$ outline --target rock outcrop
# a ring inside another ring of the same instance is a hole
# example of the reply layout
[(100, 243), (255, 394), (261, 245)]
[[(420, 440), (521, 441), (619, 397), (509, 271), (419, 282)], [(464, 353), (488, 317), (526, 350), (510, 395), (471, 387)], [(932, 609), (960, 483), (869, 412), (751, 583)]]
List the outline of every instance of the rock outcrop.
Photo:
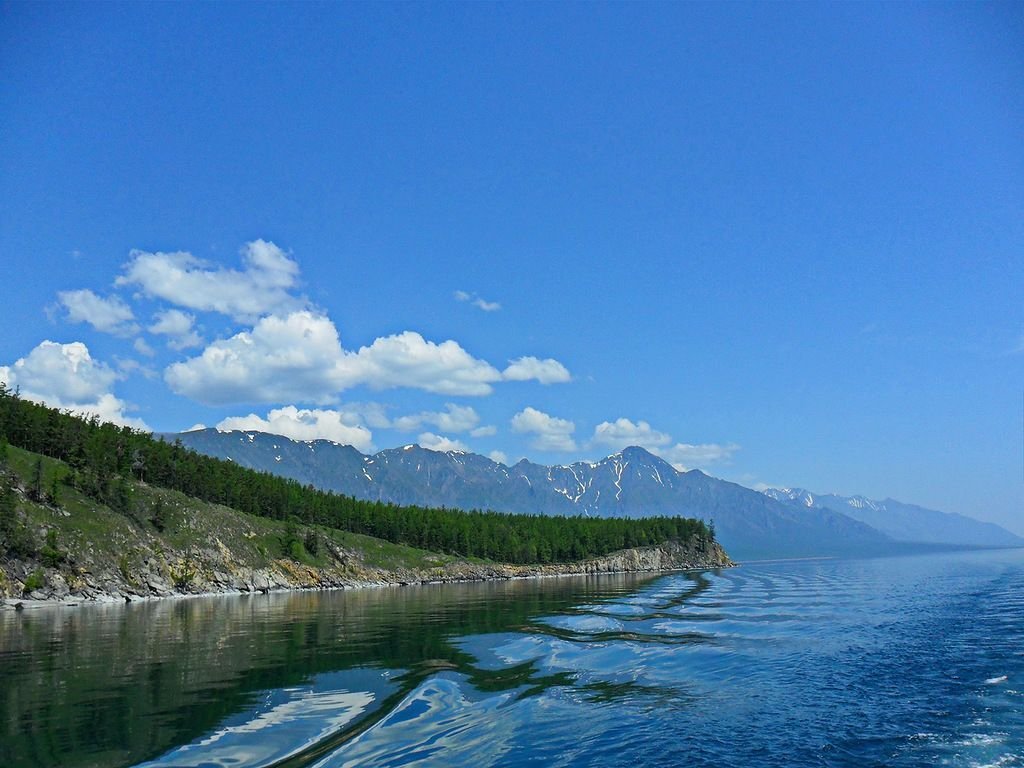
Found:
[(652, 572), (729, 567), (732, 562), (717, 542), (700, 540), (683, 545), (672, 541), (656, 546), (627, 549), (599, 557), (571, 563), (524, 565), (496, 564), (457, 560), (416, 568), (383, 569), (365, 565), (358, 552), (332, 551), (333, 566), (316, 567), (285, 559), (273, 560), (269, 566), (258, 568), (239, 567), (225, 547), (216, 546), (188, 555), (169, 553), (130, 564), (82, 564), (73, 569), (31, 569), (23, 563), (7, 562), (0, 571), (0, 594), (6, 607), (13, 608), (16, 603), (103, 601), (123, 601), (191, 594), (247, 593), (297, 589), (327, 589), (564, 576), (624, 572)]

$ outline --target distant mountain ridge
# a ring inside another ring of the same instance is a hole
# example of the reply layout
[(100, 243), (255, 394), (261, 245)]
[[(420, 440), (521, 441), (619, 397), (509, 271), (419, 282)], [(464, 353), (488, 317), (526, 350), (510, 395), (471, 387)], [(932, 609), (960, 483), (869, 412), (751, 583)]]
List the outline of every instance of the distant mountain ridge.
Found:
[(261, 432), (207, 429), (167, 436), (197, 451), (324, 489), (360, 498), (396, 503), (535, 514), (616, 517), (679, 515), (714, 521), (718, 538), (735, 558), (860, 554), (904, 549), (909, 545), (1020, 546), (1024, 541), (999, 526), (888, 499), (881, 503), (857, 496), (817, 495), (801, 489), (770, 489), (760, 492), (692, 470), (684, 473), (642, 448), (630, 447), (598, 461), (546, 466), (524, 460), (507, 467), (481, 455), (459, 451), (437, 452), (412, 444), (366, 456), (351, 446), (324, 440), (300, 441)]
[(844, 554), (878, 551), (893, 544), (891, 538), (862, 522), (836, 511), (786, 503), (740, 485), (714, 478), (696, 470), (681, 473), (662, 459), (639, 447), (630, 447), (599, 461), (547, 467), (524, 460), (507, 467), (480, 455), (457, 451), (439, 452), (412, 445), (382, 451), (367, 457), (352, 447), (323, 440), (302, 442), (255, 431), (222, 432), (209, 429), (165, 436), (202, 453), (297, 480), (305, 484), (361, 498), (397, 503), (538, 514), (636, 517), (656, 515), (679, 515), (704, 519), (715, 523), (717, 536), (732, 556), (741, 558)]
[(815, 494), (802, 488), (784, 489), (766, 489), (764, 493), (775, 500), (814, 509), (828, 509), (845, 514), (886, 534), (895, 541), (940, 544), (959, 544), (977, 546), (1007, 546), (1024, 545), (1024, 540), (994, 523), (981, 522), (959, 514), (942, 512), (890, 499), (879, 501), (860, 496), (845, 497), (834, 494)]

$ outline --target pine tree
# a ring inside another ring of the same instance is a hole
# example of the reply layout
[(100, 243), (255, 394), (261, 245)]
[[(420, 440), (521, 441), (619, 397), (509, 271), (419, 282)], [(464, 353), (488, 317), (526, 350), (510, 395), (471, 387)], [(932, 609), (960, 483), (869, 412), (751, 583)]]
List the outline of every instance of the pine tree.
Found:
[(43, 481), (43, 467), (41, 458), (37, 458), (32, 471), (32, 477), (29, 494), (32, 501), (40, 502), (44, 500), (42, 487)]
[(11, 479), (7, 474), (3, 473), (0, 477), (0, 539), (5, 543), (9, 543), (17, 525), (17, 497)]
[(158, 532), (163, 532), (167, 523), (166, 518), (165, 507), (162, 498), (158, 497), (153, 504), (150, 518), (150, 522)]

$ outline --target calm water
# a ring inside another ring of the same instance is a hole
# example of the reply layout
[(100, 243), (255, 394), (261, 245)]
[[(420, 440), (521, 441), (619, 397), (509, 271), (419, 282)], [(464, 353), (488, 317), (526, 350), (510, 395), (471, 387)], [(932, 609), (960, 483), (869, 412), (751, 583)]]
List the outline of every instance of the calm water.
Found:
[(363, 591), (180, 600), (121, 606), (97, 606), (0, 614), (0, 766), (361, 766), (365, 765), (512, 766), (1024, 766), (1024, 551), (865, 560), (757, 563), (718, 572)]

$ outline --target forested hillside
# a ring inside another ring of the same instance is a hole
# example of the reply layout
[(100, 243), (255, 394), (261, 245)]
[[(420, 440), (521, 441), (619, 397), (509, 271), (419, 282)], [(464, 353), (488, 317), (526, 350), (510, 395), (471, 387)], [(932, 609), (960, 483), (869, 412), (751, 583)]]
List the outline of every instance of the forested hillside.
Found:
[[(512, 563), (570, 562), (619, 550), (669, 541), (714, 540), (714, 531), (701, 521), (679, 517), (658, 517), (639, 519), (600, 519), (577, 517), (557, 517), (407, 506), (357, 500), (194, 453), (177, 442), (167, 442), (138, 431), (72, 415), (23, 399), (0, 383), (0, 441), (59, 460), (67, 468), (53, 475), (45, 488), (41, 471), (29, 479), (28, 495), (38, 501), (59, 496), (61, 486), (69, 486), (119, 512), (132, 513), (137, 505), (131, 480), (183, 493), (189, 496), (262, 517), (328, 527), (438, 552)], [(2, 545), (12, 546), (9, 534)], [(158, 512), (153, 514), (154, 524), (159, 524)]]

